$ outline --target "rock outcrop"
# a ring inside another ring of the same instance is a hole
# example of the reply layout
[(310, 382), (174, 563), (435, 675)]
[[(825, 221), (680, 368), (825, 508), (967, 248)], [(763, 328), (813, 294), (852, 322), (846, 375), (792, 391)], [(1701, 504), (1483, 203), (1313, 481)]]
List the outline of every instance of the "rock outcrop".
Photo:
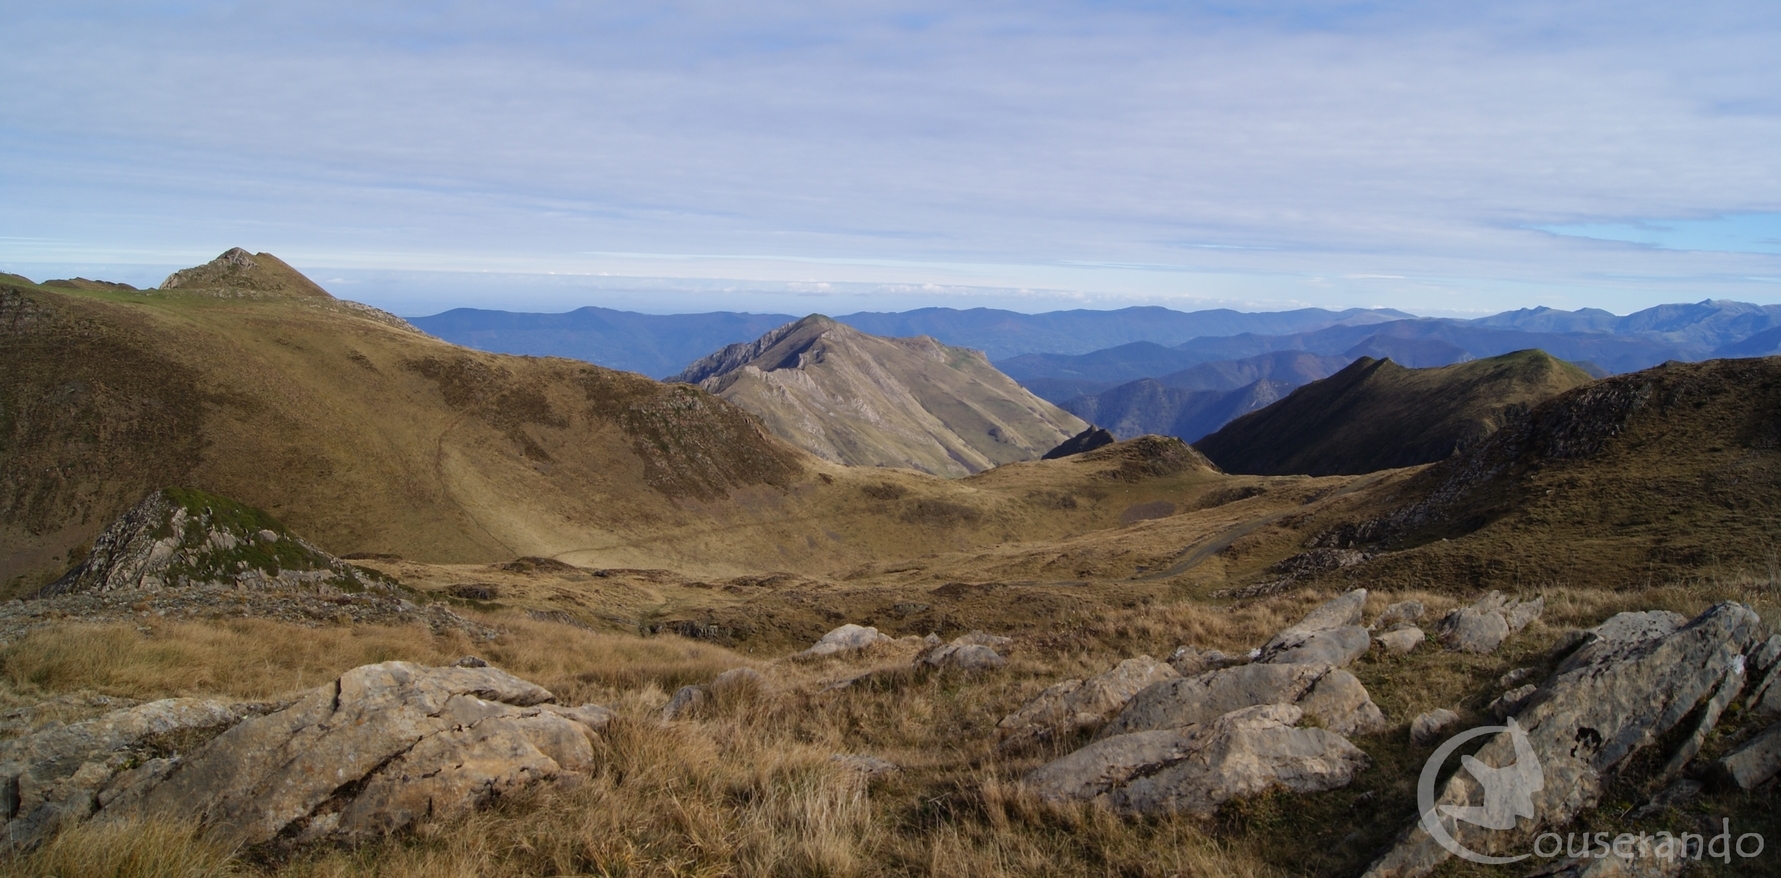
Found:
[[(1598, 801), (1605, 786), (1634, 754), (1665, 736), (1711, 697), (1717, 702), (1732, 678), (1743, 675), (1746, 654), (1758, 647), (1759, 617), (1745, 605), (1723, 602), (1676, 629), (1671, 615), (1652, 613), (1622, 614), (1593, 630), (1553, 676), (1519, 706), (1510, 730), (1496, 733), (1474, 757), (1481, 766), (1503, 769), (1525, 758), (1536, 760), (1542, 773), (1542, 784), (1527, 793), (1532, 818), (1513, 822), (1514, 830), (1494, 831), (1459, 820), (1441, 810), (1440, 828), (1471, 850), (1489, 854), (1528, 841), (1531, 832), (1568, 821)], [(1420, 878), (1452, 855), (1420, 821), (1365, 873), (1371, 878)], [(1437, 807), (1468, 808), (1480, 795), (1480, 781), (1471, 771), (1454, 773), (1436, 792)], [(1708, 727), (1714, 712), (1706, 709), (1702, 714)]]
[(1013, 644), (1010, 638), (975, 631), (944, 644), (930, 647), (918, 655), (916, 665), (937, 668), (950, 668), (966, 671), (982, 671), (999, 669), (1007, 663), (998, 650), (1006, 650)]
[(1001, 750), (1011, 752), (1066, 738), (1084, 730), (1098, 728), (1118, 713), (1138, 692), (1155, 683), (1174, 678), (1178, 673), (1170, 666), (1145, 655), (1122, 661), (1112, 669), (1087, 679), (1069, 679), (1049, 687), (1017, 711), (998, 723)]
[(1276, 787), (1296, 792), (1314, 792), (1345, 786), (1368, 762), (1367, 756), (1335, 732), (1316, 728), (1295, 728), (1303, 713), (1292, 705), (1272, 704), (1246, 708), (1188, 727), (1119, 735), (1103, 739), (1029, 773), (1022, 783), (1047, 800), (1096, 802), (1121, 812), (1148, 814), (1178, 812), (1206, 815), (1231, 798), (1257, 794)]
[(1356, 678), (1348, 672), (1325, 664), (1250, 664), (1208, 672), (1194, 677), (1163, 680), (1140, 691), (1102, 730), (1099, 737), (1178, 727), (1206, 722), (1223, 714), (1259, 705), (1294, 704), (1323, 723), (1324, 727), (1345, 735), (1377, 731), (1385, 727), (1384, 717)]
[(276, 711), (185, 698), (154, 702), (7, 743), (0, 751), (0, 770), (10, 782), (8, 837), (14, 845), (32, 845), (58, 827), (85, 819), (138, 819), (150, 816), (201, 821), (209, 834), (231, 844), (367, 838), (402, 829), (423, 818), (447, 818), (535, 782), (588, 771), (593, 765), (593, 743), (614, 715), (599, 706), (562, 707), (542, 688), (490, 667), (425, 667), (399, 661), (358, 667)]
[(1450, 611), (1437, 625), (1437, 637), (1451, 650), (1482, 654), (1492, 653), (1511, 635), (1519, 632), (1539, 616), (1544, 606), (1543, 598), (1525, 602), (1510, 600), (1498, 592), (1491, 591), (1471, 606)]
[(1344, 667), (1366, 652), (1371, 642), (1371, 634), (1360, 624), (1367, 593), (1365, 589), (1356, 589), (1315, 608), (1297, 623), (1280, 632), (1261, 648), (1256, 662), (1280, 664), (1325, 664), (1337, 667)]
[(817, 658), (861, 650), (879, 643), (888, 643), (892, 638), (880, 632), (876, 628), (849, 623), (838, 627), (828, 632), (812, 646), (798, 655), (805, 658)]

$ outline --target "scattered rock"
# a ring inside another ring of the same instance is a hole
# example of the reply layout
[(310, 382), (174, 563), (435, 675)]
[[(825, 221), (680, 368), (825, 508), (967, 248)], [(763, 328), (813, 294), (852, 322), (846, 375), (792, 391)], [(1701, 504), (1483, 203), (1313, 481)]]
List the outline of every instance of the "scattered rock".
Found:
[[(1383, 725), (1383, 717), (1358, 681), (1349, 673), (1326, 665), (1297, 664), (1251, 664), (1210, 672), (1191, 678), (1170, 679), (1155, 683), (1138, 692), (1118, 715), (1102, 729), (1097, 738), (1142, 731), (1176, 728), (1209, 721), (1228, 712), (1264, 704), (1298, 704), (1328, 728), (1344, 733), (1375, 730)], [(1309, 697), (1325, 678), (1332, 678), (1319, 698)]]
[(1295, 728), (1303, 712), (1292, 705), (1270, 704), (1242, 709), (1187, 728), (1138, 732), (1107, 737), (1029, 773), (1023, 783), (1047, 801), (1094, 801), (1120, 812), (1147, 814), (1178, 812), (1209, 815), (1226, 801), (1280, 787), (1295, 792), (1316, 792), (1344, 786), (1369, 763), (1367, 756), (1335, 732), (1317, 728)]
[(706, 709), (712, 700), (710, 691), (704, 685), (687, 685), (678, 689), (663, 708), (661, 715), (664, 720), (687, 719), (696, 717)]
[(1741, 789), (1750, 790), (1781, 773), (1781, 722), (1777, 722), (1718, 761), (1714, 770), (1725, 780)]
[(929, 647), (917, 656), (916, 665), (937, 668), (952, 668), (965, 671), (981, 671), (999, 669), (1007, 663), (996, 649), (1007, 649), (1012, 643), (1011, 639), (974, 630), (944, 645)]
[(1310, 634), (1288, 646), (1271, 653), (1265, 649), (1256, 661), (1274, 664), (1322, 664), (1338, 667), (1345, 667), (1366, 653), (1371, 643), (1371, 636), (1366, 628), (1358, 626), (1346, 626)]
[(1459, 715), (1450, 709), (1438, 708), (1419, 715), (1412, 720), (1410, 727), (1410, 737), (1414, 743), (1424, 746), (1432, 743), (1459, 723)]
[(1494, 652), (1507, 637), (1521, 630), (1539, 616), (1543, 608), (1543, 597), (1530, 602), (1510, 601), (1499, 592), (1491, 591), (1471, 606), (1454, 610), (1447, 614), (1437, 626), (1437, 635), (1449, 650), (1482, 654)]
[(480, 668), (489, 666), (487, 661), (479, 657), (472, 655), (466, 655), (453, 662), (451, 666), (461, 668)]
[(1260, 649), (1264, 661), (1269, 656), (1297, 645), (1312, 635), (1340, 628), (1360, 625), (1367, 593), (1365, 589), (1356, 589), (1316, 607), (1298, 622), (1280, 632)]
[(857, 651), (879, 643), (888, 642), (892, 639), (875, 628), (849, 623), (834, 629), (827, 633), (814, 645), (798, 655), (809, 658), (822, 657), (844, 652)]
[(860, 754), (835, 754), (829, 758), (845, 769), (855, 772), (867, 779), (875, 778), (901, 770), (900, 766), (890, 761), (875, 756)]
[(1054, 684), (998, 724), (1002, 750), (1010, 752), (1069, 737), (1083, 730), (1099, 727), (1119, 712), (1134, 695), (1154, 683), (1178, 676), (1173, 668), (1146, 655), (1121, 661), (1115, 668), (1084, 680), (1072, 679)]
[[(1486, 852), (1529, 840), (1527, 834), (1568, 821), (1599, 800), (1603, 788), (1634, 753), (1668, 733), (1714, 692), (1755, 644), (1761, 621), (1753, 611), (1739, 603), (1721, 603), (1667, 636), (1637, 639), (1600, 638), (1582, 648), (1590, 654), (1540, 687), (1523, 705), (1509, 731), (1496, 733), (1474, 756), (1482, 765), (1504, 768), (1526, 757), (1535, 759), (1543, 773), (1543, 786), (1529, 794), (1533, 818), (1518, 824), (1516, 832), (1495, 832), (1446, 816), (1442, 826), (1469, 849)], [(1449, 857), (1449, 852), (1418, 823), (1365, 873), (1372, 878), (1421, 878)], [(1459, 770), (1437, 790), (1437, 803), (1466, 808), (1478, 798), (1479, 783), (1474, 773)], [(1643, 626), (1624, 620), (1602, 627), (1611, 633)]]
[(1523, 704), (1533, 695), (1537, 688), (1534, 684), (1526, 684), (1501, 694), (1488, 706), (1487, 711), (1499, 720), (1505, 719), (1516, 713)]
[(1396, 654), (1407, 654), (1411, 652), (1426, 639), (1425, 633), (1418, 627), (1410, 626), (1392, 630), (1378, 635), (1374, 639), (1389, 652)]
[(1392, 626), (1402, 624), (1411, 624), (1420, 620), (1427, 611), (1421, 602), (1411, 600), (1389, 604), (1375, 623), (1374, 630), (1383, 629), (1390, 630)]

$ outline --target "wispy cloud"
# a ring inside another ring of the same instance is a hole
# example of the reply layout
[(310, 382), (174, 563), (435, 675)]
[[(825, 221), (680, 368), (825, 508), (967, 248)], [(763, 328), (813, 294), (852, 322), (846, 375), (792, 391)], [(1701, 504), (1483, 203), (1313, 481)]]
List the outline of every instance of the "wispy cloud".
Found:
[(1179, 295), (1429, 308), (1475, 306), (1483, 295), (1523, 304), (1626, 306), (1685, 296), (1774, 297), (1773, 285), (1751, 280), (1781, 273), (1774, 251), (1613, 247), (1539, 231), (1667, 218), (1760, 214), (1781, 211), (1781, 70), (1770, 58), (1781, 34), (1781, 8), (1771, 3), (1108, 3), (310, 3), (194, 2), (150, 5), (77, 1), (0, 10), (9, 48), (0, 63), (0, 260), (44, 261), (159, 252), (175, 263), (240, 244), (317, 266), (638, 273), (648, 254), (708, 254), (667, 274), (757, 279), (1060, 289), (1145, 297)]

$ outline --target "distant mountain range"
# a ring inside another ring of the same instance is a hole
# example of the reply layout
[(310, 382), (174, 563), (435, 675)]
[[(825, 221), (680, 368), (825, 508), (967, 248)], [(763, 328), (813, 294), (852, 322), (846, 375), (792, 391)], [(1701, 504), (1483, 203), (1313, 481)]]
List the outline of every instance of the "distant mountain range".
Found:
[[(1031, 314), (992, 309), (929, 308), (899, 313), (865, 312), (833, 318), (868, 334), (895, 337), (928, 336), (944, 344), (981, 350), (994, 361), (1036, 352), (1078, 354), (1137, 341), (1171, 345), (1202, 337), (1245, 333), (1290, 334), (1343, 325), (1362, 326), (1411, 317), (1391, 309), (1331, 311), (1316, 308), (1279, 312), (1247, 313), (1224, 309), (1184, 312), (1158, 307), (1137, 307), (1108, 311), (1078, 310)], [(689, 363), (725, 345), (751, 341), (767, 331), (799, 319), (795, 315), (724, 312), (671, 315), (652, 315), (587, 306), (561, 315), (458, 308), (432, 316), (412, 318), (412, 324), (441, 339), (490, 352), (571, 358), (660, 378), (675, 374)]]

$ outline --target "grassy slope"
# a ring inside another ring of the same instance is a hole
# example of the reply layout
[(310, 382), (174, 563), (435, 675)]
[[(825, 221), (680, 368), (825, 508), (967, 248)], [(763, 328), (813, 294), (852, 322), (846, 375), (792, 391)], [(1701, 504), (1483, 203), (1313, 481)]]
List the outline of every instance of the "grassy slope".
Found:
[(1437, 461), (1501, 428), (1509, 410), (1529, 406), (1592, 380), (1581, 370), (1534, 349), (1440, 368), (1411, 370), (1390, 361), (1363, 358), (1329, 378), (1306, 385), (1278, 403), (1238, 419), (1196, 444), (1226, 471), (1262, 474), (1355, 474)]

